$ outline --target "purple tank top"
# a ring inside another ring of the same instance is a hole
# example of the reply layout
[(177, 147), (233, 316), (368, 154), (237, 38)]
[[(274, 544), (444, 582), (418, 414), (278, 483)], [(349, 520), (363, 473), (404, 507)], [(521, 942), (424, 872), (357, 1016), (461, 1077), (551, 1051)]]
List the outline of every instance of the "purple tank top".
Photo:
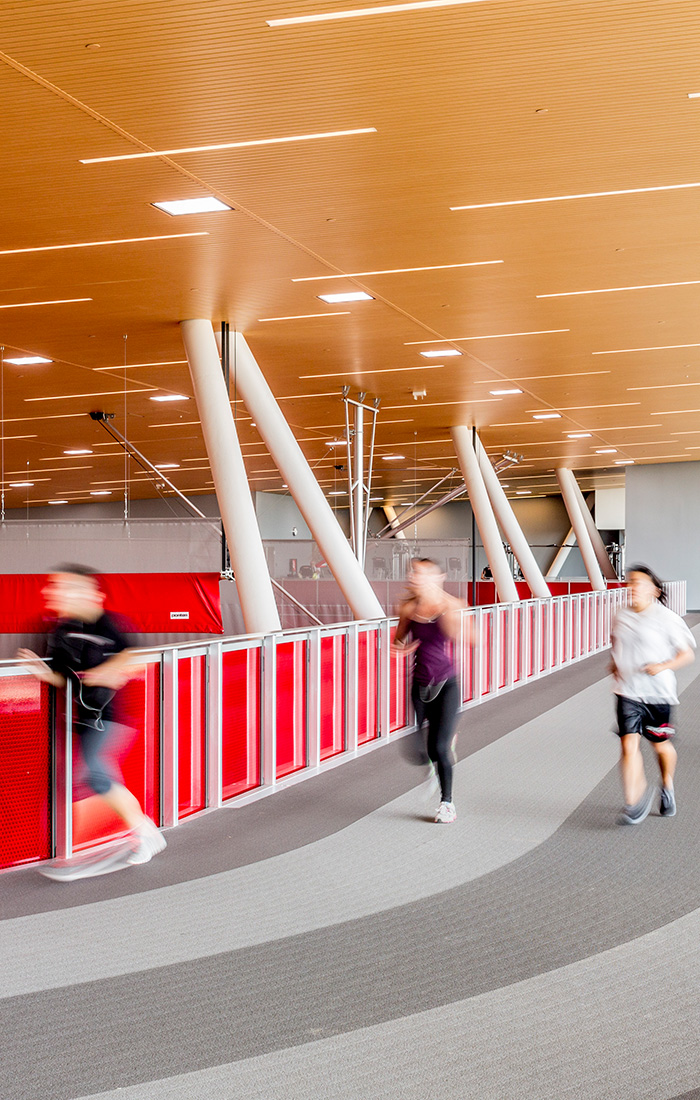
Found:
[(414, 679), (421, 684), (426, 684), (448, 680), (456, 676), (456, 672), (451, 652), (452, 642), (443, 633), (438, 620), (427, 622), (410, 620), (410, 631), (413, 639), (420, 642), (415, 658)]

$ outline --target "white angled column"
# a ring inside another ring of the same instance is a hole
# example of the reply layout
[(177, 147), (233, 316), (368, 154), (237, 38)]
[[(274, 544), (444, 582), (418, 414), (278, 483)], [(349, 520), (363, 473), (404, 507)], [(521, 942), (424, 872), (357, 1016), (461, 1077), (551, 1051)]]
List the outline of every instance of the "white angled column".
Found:
[[(390, 504), (383, 504), (383, 510), (387, 521), (392, 528), (396, 526), (399, 522), (397, 516), (394, 506)], [(404, 531), (399, 531), (394, 537), (397, 539), (401, 539), (405, 540), (406, 536)]]
[(243, 459), (219, 358), (211, 322), (203, 319), (181, 321), (181, 330), (222, 520), (228, 544), (246, 631), (250, 633), (266, 633), (281, 630), (280, 622)]
[[(545, 575), (545, 580), (553, 580), (558, 577), (564, 564), (576, 542), (576, 537), (572, 526), (562, 543)], [(592, 493), (585, 500), (586, 507), (590, 509), (589, 505), (592, 498)]]
[(577, 485), (572, 471), (567, 468), (557, 468), (556, 473), (561, 490), (563, 499), (571, 522), (591, 585), (594, 590), (605, 590), (606, 586), (589, 534), (585, 519), (576, 492)]
[(516, 518), (512, 508), (480, 440), (477, 439), (477, 453), (479, 466), (497, 521), (519, 564), (534, 598), (549, 598), (551, 594), (529, 545)]
[(231, 361), (236, 363), (236, 383), (238, 392), (254, 421), (326, 561), (356, 618), (361, 619), (384, 618), (384, 612), (368, 580), (360, 566), (259, 367), (243, 336), (239, 333), (230, 333)]
[(472, 442), (472, 429), (464, 425), (452, 427), (451, 432), (477, 526), (481, 535), (487, 559), (492, 572), (500, 602), (517, 602), (519, 598), (516, 587), (508, 562), (494, 514), (479, 466), (478, 460)]
[(574, 475), (573, 480), (574, 490), (595, 554), (603, 576), (609, 580), (614, 580), (618, 579), (590, 510), (587, 505), (579, 486)]

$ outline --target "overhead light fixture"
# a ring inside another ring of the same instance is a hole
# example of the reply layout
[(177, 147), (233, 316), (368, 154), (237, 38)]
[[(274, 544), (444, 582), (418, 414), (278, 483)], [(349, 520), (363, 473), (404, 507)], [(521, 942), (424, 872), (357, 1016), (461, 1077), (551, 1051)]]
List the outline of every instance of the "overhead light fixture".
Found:
[(541, 294), (534, 296), (539, 299), (569, 296), (577, 296), (593, 294), (597, 294), (660, 288), (674, 287), (688, 285), (696, 285), (700, 284), (700, 280), (684, 280), (686, 281), (671, 282), (656, 284), (645, 284), (576, 291)]
[(518, 394), (522, 393), (522, 390), (518, 388), (512, 388), (508, 389), (504, 389), (490, 390), (490, 394), (494, 396), (509, 395)]
[[(42, 397), (23, 398), (25, 402), (53, 401), (92, 397), (111, 396), (137, 393), (150, 392), (156, 387), (150, 386), (134, 388), (128, 390), (106, 391), (84, 393), (68, 395), (64, 394)], [(67, 414), (68, 416), (81, 415), (83, 414)]]
[(49, 500), (46, 502), (50, 505), (63, 505), (68, 503), (68, 500), (62, 499), (57, 499), (53, 500)]
[(298, 278), (290, 280), (294, 283), (358, 277), (400, 273), (408, 273), (417, 272), (491, 265), (504, 263), (503, 259), (502, 260), (483, 261), (454, 264), (423, 266), (398, 269), (389, 269), (364, 271)]
[(166, 394), (162, 395), (158, 395), (148, 398), (153, 401), (162, 402), (180, 401), (189, 400), (188, 396), (176, 394)]
[(172, 216), (177, 216), (200, 213), (229, 210), (234, 208), (212, 196), (200, 197), (202, 198), (155, 202), (151, 203), (152, 206), (165, 212)]
[(9, 487), (14, 488), (33, 487), (35, 483), (30, 481), (24, 481), (22, 482), (9, 483)]
[(102, 496), (111, 495), (112, 491), (108, 490), (98, 490), (96, 491), (90, 491), (90, 496)]
[(103, 163), (152, 158), (187, 153), (204, 152), (272, 145), (362, 134), (378, 132), (375, 127), (348, 130), (305, 134), (274, 138), (223, 143), (201, 146), (175, 148), (114, 156), (81, 159), (78, 163), (87, 164)]
[(162, 470), (175, 469), (180, 468), (180, 464), (176, 463), (163, 463), (159, 464), (155, 464), (155, 469)]
[(516, 490), (516, 495), (531, 495), (532, 490), (526, 490), (520, 489), (522, 490)]
[(543, 420), (561, 418), (561, 414), (557, 412), (545, 412), (543, 413), (538, 413), (533, 415), (533, 419), (539, 420)]
[[(69, 304), (92, 301), (92, 298), (81, 298), (58, 300), (48, 300), (24, 302), (13, 303), (0, 305), (0, 309), (25, 308), (25, 307), (42, 306), (56, 304)], [(0, 255), (9, 253), (6, 252), (0, 252)], [(21, 251), (29, 251), (27, 250), (18, 250)]]
[(266, 24), (272, 28), (276, 27), (333, 20), (354, 18), (379, 14), (390, 14), (396, 12), (447, 7), (482, 2), (484, 0), (415, 0), (409, 2), (364, 8), (358, 8), (346, 10), (267, 20)]
[(304, 315), (281, 316), (260, 318), (257, 319), (259, 323), (266, 322), (272, 322), (293, 320), (300, 319), (308, 319), (322, 317), (328, 317), (344, 315), (349, 315), (349, 311), (336, 311), (332, 312), (328, 312), (316, 313)]
[[(119, 239), (111, 239), (46, 246), (37, 246), (15, 249), (0, 250), (0, 255), (11, 255), (29, 253), (54, 251), (131, 243), (136, 243), (174, 239), (197, 236), (208, 235), (207, 231), (200, 231), (186, 233), (149, 236)], [(92, 300), (90, 299), (75, 299), (70, 301)]]
[(686, 344), (640, 347), (621, 349), (602, 350), (594, 351), (590, 354), (597, 355), (606, 355), (627, 353), (642, 352), (654, 350), (663, 350), (680, 349), (694, 347), (700, 347), (700, 343), (686, 343)]
[(426, 340), (405, 342), (404, 346), (410, 346), (425, 343), (447, 343), (473, 341), (492, 339), (497, 339), (513, 337), (564, 332), (570, 332), (569, 328), (564, 329), (544, 330), (538, 330), (492, 334), (476, 336), (464, 336), (448, 339), (425, 341)]
[(327, 441), (326, 444), (327, 447), (337, 447), (346, 445), (346, 441), (342, 439), (337, 439), (335, 440)]
[(595, 454), (604, 454), (617, 453), (617, 448), (603, 448), (601, 449), (596, 449)]
[(331, 491), (327, 494), (330, 496), (336, 496), (345, 495), (345, 491), (339, 490), (335, 491)]
[(454, 206), (448, 208), (452, 211), (505, 207), (546, 203), (589, 198), (683, 190), (699, 188), (700, 182), (659, 186), (639, 188), (614, 190), (599, 192), (567, 194), (563, 195), (519, 200), (514, 200)]
[(462, 352), (453, 348), (447, 348), (443, 350), (427, 350), (420, 353), (423, 356), (428, 358), (454, 356), (461, 356)]
[(65, 456), (76, 456), (94, 454), (93, 450), (89, 449), (77, 449), (70, 449), (63, 452)]
[(316, 296), (320, 299), (330, 304), (359, 301), (374, 300), (372, 296), (363, 291), (354, 291), (332, 294), (324, 294)]
[(5, 363), (21, 366), (22, 365), (28, 365), (49, 364), (53, 362), (51, 359), (39, 356), (25, 356), (23, 357), (9, 357), (5, 359)]
[(634, 464), (635, 460), (629, 459), (626, 459), (622, 460), (615, 460), (615, 464), (618, 465), (625, 465)]
[(567, 438), (571, 439), (575, 439), (590, 438), (592, 435), (592, 433), (584, 432), (578, 432), (576, 433), (567, 433)]
[(344, 377), (359, 375), (374, 375), (388, 373), (405, 373), (437, 369), (443, 369), (444, 364), (437, 364), (415, 365), (409, 367), (395, 368), (368, 369), (363, 366), (354, 371), (343, 370), (335, 372), (306, 375), (299, 375), (300, 379)]
[(396, 461), (405, 459), (405, 456), (400, 454), (395, 454), (391, 455), (385, 455), (381, 456), (384, 461)]

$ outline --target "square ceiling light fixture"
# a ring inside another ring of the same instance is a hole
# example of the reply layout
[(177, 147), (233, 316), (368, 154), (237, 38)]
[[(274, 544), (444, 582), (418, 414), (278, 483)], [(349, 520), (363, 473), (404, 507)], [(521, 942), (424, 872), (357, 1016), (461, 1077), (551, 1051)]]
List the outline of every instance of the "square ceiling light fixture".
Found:
[(26, 365), (49, 364), (53, 362), (51, 359), (39, 356), (26, 356), (22, 357), (7, 357), (4, 362), (15, 365)]
[(335, 293), (317, 295), (319, 299), (329, 304), (358, 301), (370, 300), (374, 300), (372, 296), (363, 291), (355, 291), (351, 292)]
[(152, 203), (151, 205), (173, 216), (229, 210), (233, 209), (213, 196), (206, 196), (201, 198), (169, 201)]

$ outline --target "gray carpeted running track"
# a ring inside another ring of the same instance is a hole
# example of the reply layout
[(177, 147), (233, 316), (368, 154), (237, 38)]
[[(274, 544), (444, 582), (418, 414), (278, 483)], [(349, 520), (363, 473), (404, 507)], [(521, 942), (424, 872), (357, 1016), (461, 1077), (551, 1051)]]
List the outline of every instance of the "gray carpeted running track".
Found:
[(655, 812), (639, 829), (615, 826), (620, 795), (607, 655), (600, 655), (468, 712), (462, 717), (455, 794), (460, 819), (444, 828), (428, 821), (434, 798), (394, 744), (248, 807), (224, 809), (170, 831), (168, 850), (148, 865), (93, 881), (62, 886), (48, 883), (29, 868), (2, 876), (0, 1047), (1, 1100), (249, 1100), (370, 1100), (374, 1097), (420, 1100), (442, 1089), (457, 1098), (688, 1100), (700, 1097), (697, 1049), (700, 917), (697, 844), (700, 829), (699, 662), (680, 675), (678, 817), (666, 821)]

